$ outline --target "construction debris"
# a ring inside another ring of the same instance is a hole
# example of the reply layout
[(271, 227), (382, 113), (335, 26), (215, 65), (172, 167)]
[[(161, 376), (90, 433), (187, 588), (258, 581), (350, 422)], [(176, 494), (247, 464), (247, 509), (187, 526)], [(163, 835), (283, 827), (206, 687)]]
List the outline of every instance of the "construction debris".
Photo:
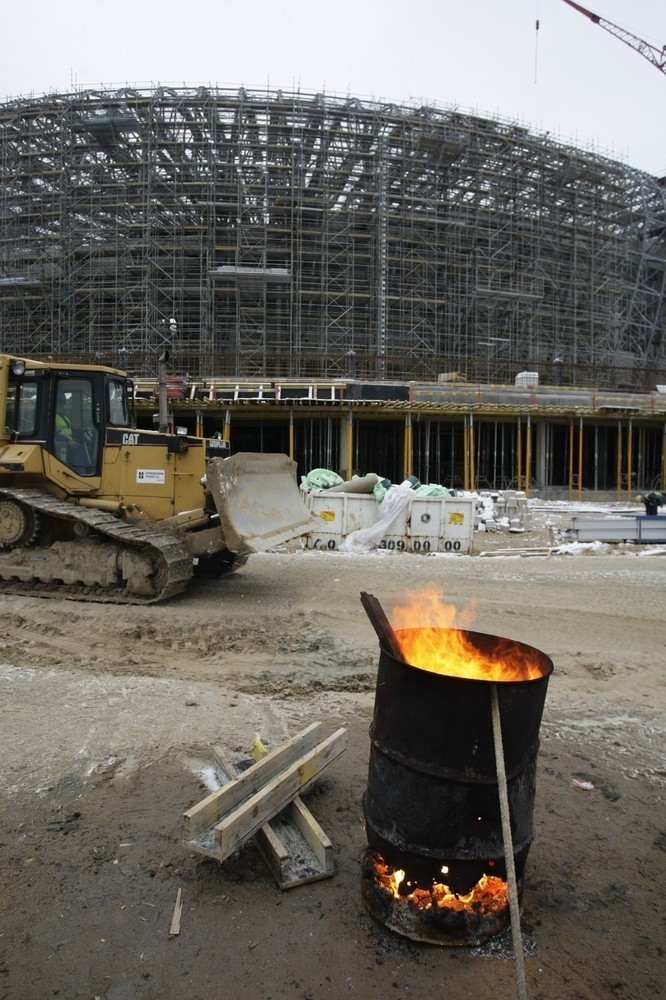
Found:
[(558, 551), (557, 547), (542, 546), (535, 546), (533, 547), (517, 547), (484, 551), (479, 552), (479, 557), (509, 556), (514, 557), (529, 557), (534, 556), (547, 557)]
[(300, 792), (307, 788), (323, 769), (346, 749), (346, 729), (340, 729), (324, 739), (322, 723), (314, 723), (283, 746), (267, 754), (243, 770), (220, 748), (214, 748), (214, 767), (223, 785), (185, 813), (186, 847), (223, 861), (252, 837), (281, 888), (286, 889), (334, 875), (331, 842), (300, 799)]
[(178, 888), (177, 894), (169, 932), (170, 936), (177, 936), (180, 932), (180, 927), (183, 907), (182, 894), (182, 889)]

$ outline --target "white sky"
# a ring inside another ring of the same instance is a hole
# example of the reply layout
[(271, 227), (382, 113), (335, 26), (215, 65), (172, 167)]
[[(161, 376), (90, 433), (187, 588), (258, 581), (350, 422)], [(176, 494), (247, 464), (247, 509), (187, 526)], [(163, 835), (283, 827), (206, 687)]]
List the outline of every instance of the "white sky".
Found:
[[(560, 0), (275, 0), (63, 0), (36, 0), (2, 5), (3, 57), (0, 63), (0, 99), (105, 86), (166, 84), (281, 89), (344, 95), (409, 104), (422, 102), (515, 120), (538, 133), (549, 132), (553, 138), (621, 160), (659, 176), (666, 175), (666, 76), (631, 48)], [(583, 5), (660, 49), (666, 42), (666, 0), (589, 0)]]

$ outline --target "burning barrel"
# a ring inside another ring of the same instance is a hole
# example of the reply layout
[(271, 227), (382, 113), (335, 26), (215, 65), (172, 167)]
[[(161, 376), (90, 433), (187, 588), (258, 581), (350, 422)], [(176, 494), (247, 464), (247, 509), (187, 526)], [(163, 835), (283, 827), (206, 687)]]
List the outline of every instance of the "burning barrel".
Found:
[(495, 683), (504, 742), (504, 758), (518, 896), (522, 899), (525, 865), (534, 834), (533, 819), (540, 726), (552, 660), (537, 649), (517, 641), (461, 629), (399, 629), (392, 633), (400, 648), (391, 652), (381, 644), (373, 719), (367, 789), (363, 799), (368, 845), (363, 865), (363, 897), (368, 911), (389, 928), (414, 939), (449, 945), (475, 944), (507, 928), (510, 918), (491, 708), (491, 685)]

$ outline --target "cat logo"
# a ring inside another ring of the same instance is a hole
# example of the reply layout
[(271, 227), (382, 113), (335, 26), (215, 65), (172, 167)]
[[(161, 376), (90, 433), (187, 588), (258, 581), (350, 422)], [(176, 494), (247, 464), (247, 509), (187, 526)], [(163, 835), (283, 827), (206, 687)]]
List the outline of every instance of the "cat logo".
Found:
[(122, 445), (137, 445), (139, 438), (139, 433), (124, 433), (122, 439)]

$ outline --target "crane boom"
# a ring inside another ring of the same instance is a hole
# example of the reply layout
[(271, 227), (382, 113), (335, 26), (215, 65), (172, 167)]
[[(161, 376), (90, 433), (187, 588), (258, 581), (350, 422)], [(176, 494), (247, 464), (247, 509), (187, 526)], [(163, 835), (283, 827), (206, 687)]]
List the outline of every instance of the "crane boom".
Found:
[(661, 50), (640, 38), (580, 5), (572, 0), (563, 0), (569, 5), (628, 45), (645, 57), (648, 61), (666, 75), (666, 45), (662, 46)]

